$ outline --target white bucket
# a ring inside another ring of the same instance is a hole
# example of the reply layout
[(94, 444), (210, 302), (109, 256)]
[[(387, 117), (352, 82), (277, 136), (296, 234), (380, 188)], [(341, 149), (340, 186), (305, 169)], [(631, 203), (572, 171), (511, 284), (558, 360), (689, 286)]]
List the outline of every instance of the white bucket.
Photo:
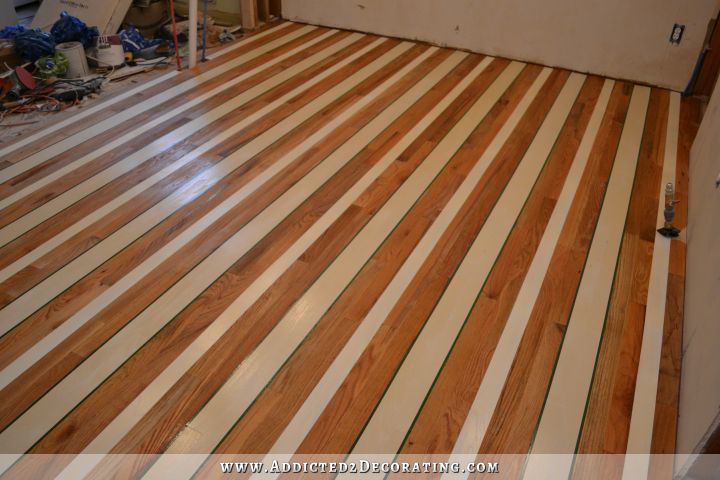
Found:
[(99, 67), (120, 67), (125, 61), (125, 57), (120, 37), (116, 35), (111, 36), (106, 36), (96, 37), (95, 42), (95, 46), (92, 50), (90, 58), (96, 61)]
[(90, 75), (90, 70), (88, 64), (87, 59), (83, 45), (79, 42), (67, 42), (56, 45), (57, 51), (61, 52), (67, 58), (69, 65), (66, 77), (71, 79), (80, 78)]

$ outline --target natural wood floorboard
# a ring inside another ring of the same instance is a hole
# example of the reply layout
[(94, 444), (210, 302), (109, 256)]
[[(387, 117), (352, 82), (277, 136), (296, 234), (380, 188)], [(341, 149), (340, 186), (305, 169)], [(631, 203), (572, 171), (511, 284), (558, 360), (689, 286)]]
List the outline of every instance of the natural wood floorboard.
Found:
[[(260, 209), (296, 180), (285, 175), (280, 182), (274, 182), (269, 185), (269, 190), (260, 191), (244, 203), (245, 208), (237, 207), (218, 222), (216, 228), (207, 229), (203, 235), (184, 248), (178, 256), (165, 262), (165, 268), (156, 269), (153, 276), (146, 278), (96, 317), (97, 321), (86, 325), (84, 329), (92, 333), (88, 335), (80, 331), (70, 339), (71, 343), (58, 346), (55, 352), (63, 356), (67, 351), (82, 352), (83, 357), (91, 353), (126, 322), (139, 313), (144, 307), (172, 284), (174, 279), (190, 269), (243, 224), (256, 215)], [(229, 184), (229, 189), (219, 194), (215, 188), (202, 196), (211, 202), (189, 204), (129, 248), (74, 286), (72, 292), (66, 292), (33, 316), (44, 321), (59, 321), (58, 317), (66, 318), (76, 311), (73, 306), (79, 307), (121, 278), (135, 266), (147, 259), (153, 252), (179, 234), (183, 225), (190, 223), (187, 215), (200, 216), (251, 179), (250, 175), (235, 171), (237, 181)], [(277, 150), (288, 151), (350, 101), (381, 81), (422, 50), (418, 49), (403, 60), (399, 60), (392, 68), (368, 79), (363, 86), (348, 95), (348, 99), (318, 114), (315, 121), (311, 121), (274, 146)], [(24, 402), (12, 403), (29, 405), (40, 392), (43, 384), (55, 383), (45, 375), (43, 383), (20, 378), (12, 386), (6, 387), (12, 395), (25, 398)], [(24, 385), (32, 387), (32, 396), (23, 395)], [(267, 160), (281, 153), (269, 153), (262, 159)], [(39, 364), (34, 371), (41, 371), (48, 366)], [(5, 410), (0, 409), (0, 418), (6, 418)], [(160, 282), (156, 276), (172, 279)]]
[(604, 195), (629, 102), (630, 85), (617, 84), (596, 144), (567, 222), (564, 228), (514, 363), (480, 451), (490, 453), (521, 453), (529, 451), (532, 439), (565, 327), (579, 282)]
[[(229, 290), (228, 286), (238, 283), (241, 274), (246, 282), (252, 278), (247, 273), (250, 262), (258, 262), (254, 257), (271, 246), (276, 251), (282, 251), (282, 246), (293, 241), (319, 216), (330, 207), (348, 184), (349, 179), (356, 179), (368, 165), (360, 163), (354, 171), (347, 169), (344, 175), (337, 175), (333, 182), (327, 185), (322, 195), (318, 194), (307, 201), (303, 209), (292, 213), (273, 234), (272, 242), (265, 240), (244, 260), (230, 268), (226, 278), (221, 278), (213, 290), (220, 289), (215, 295), (220, 294), (222, 298), (220, 305), (210, 301), (211, 296), (202, 297), (190, 307), (193, 315), (182, 315), (187, 323), (173, 322), (167, 332), (163, 332), (162, 341), (152, 341), (146, 345), (142, 351), (137, 353), (132, 363), (138, 367), (131, 369), (124, 369), (116, 374), (117, 378), (134, 377), (139, 379), (135, 388), (140, 390), (147, 384), (140, 379), (149, 378), (152, 373), (143, 366), (150, 362), (158, 368), (153, 369), (157, 374), (172, 359), (176, 350), (180, 351), (201, 332), (206, 323), (198, 322), (197, 314), (203, 314), (211, 321), (213, 312), (221, 312), (229, 299), (241, 292), (238, 287)], [(100, 391), (96, 391), (94, 397), (88, 400), (89, 406), (84, 409), (89, 417), (75, 413), (57, 428), (59, 433), (65, 428), (70, 428), (77, 433), (77, 427), (68, 427), (72, 425), (87, 427), (89, 421), (96, 422), (104, 421), (95, 412), (97, 404), (106, 404), (110, 400), (120, 410), (129, 402), (121, 403), (119, 395), (126, 396), (129, 400), (140, 391), (130, 392), (121, 385), (125, 382), (117, 382), (109, 381), (115, 384), (115, 388), (106, 388), (107, 396), (99, 396)], [(379, 100), (374, 107), (381, 108), (399, 95), (408, 83), (412, 83), (444, 58), (441, 54), (422, 68), (415, 71)], [(337, 140), (345, 139), (358, 127), (354, 122), (349, 122), (343, 132), (337, 132)], [(65, 438), (62, 442), (57, 442), (57, 448), (77, 450), (82, 444), (73, 447), (73, 442)], [(289, 173), (285, 178), (290, 182), (295, 175), (300, 175), (303, 169), (301, 165), (294, 165), (292, 177)], [(356, 122), (360, 123), (372, 116), (372, 109), (356, 116)], [(224, 223), (232, 230), (237, 230), (230, 219), (239, 217), (234, 211)], [(285, 303), (293, 298), (287, 289), (283, 288)], [(110, 411), (104, 418), (105, 423), (115, 416)], [(293, 288), (301, 289), (302, 283), (295, 279)], [(328, 144), (325, 151), (319, 151), (318, 155), (326, 154), (333, 146)], [(343, 224), (342, 233), (351, 233), (347, 224)], [(156, 352), (161, 352), (165, 357), (164, 361), (158, 358)], [(52, 439), (55, 434), (46, 439), (48, 444), (55, 443)], [(230, 367), (229, 363), (221, 362), (217, 366)], [(319, 261), (313, 264), (320, 268), (323, 264)], [(198, 249), (190, 248), (187, 254)], [(256, 200), (255, 204), (260, 205), (264, 203)], [(161, 283), (157, 278), (153, 283)], [(259, 323), (261, 317), (254, 320)], [(190, 330), (185, 333), (182, 328)], [(137, 368), (146, 370), (139, 372)], [(270, 316), (264, 316), (268, 321)], [(303, 274), (310, 275), (309, 271)]]
[[(556, 72), (545, 85), (518, 128), (476, 189), (478, 196), (472, 198), (470, 210), (479, 209), (486, 214), (471, 213), (456, 227), (464, 230), (472, 217), (477, 230), (461, 236), (449, 230), (446, 238), (450, 245), (439, 244), (435, 252), (454, 253), (455, 263), (442, 258), (428, 260), (428, 264), (434, 266), (420, 271), (427, 273), (442, 264), (442, 271), (433, 271), (431, 275), (419, 282), (415, 288), (411, 285), (416, 301), (400, 302), (397, 309), (388, 318), (336, 395), (304, 442), (300, 453), (341, 452), (350, 449), (365, 425), (402, 359), (426, 320), (443, 288), (467, 250), (474, 237), (473, 233), (483, 227), (485, 218), (501, 193), (506, 182), (524, 153), (567, 76), (567, 72)], [(465, 247), (456, 251), (456, 241)], [(328, 431), (343, 432), (329, 436)], [(432, 288), (435, 294), (423, 290)], [(476, 134), (481, 134), (484, 130), (478, 130)], [(351, 403), (353, 408), (346, 408)]]
[[(106, 271), (112, 271), (115, 279), (130, 271), (163, 245), (162, 238), (171, 240), (177, 236), (196, 219), (201, 217), (259, 174), (293, 146), (333, 111), (325, 110), (326, 114), (317, 115), (315, 122), (311, 122), (294, 133), (295, 143), (285, 143), (282, 149), (267, 152), (263, 156), (252, 159), (225, 179), (221, 179), (206, 192), (199, 191), (194, 196), (191, 189), (187, 196), (189, 202), (164, 221), (166, 228), (156, 228), (145, 237), (142, 242), (137, 243), (110, 261), (107, 267), (83, 279), (83, 283), (67, 293), (66, 298), (77, 298), (77, 291), (87, 295), (93, 293), (89, 286), (93, 276), (107, 275)], [(22, 346), (17, 343), (19, 338), (26, 338), (31, 341), (34, 334), (40, 337), (50, 331), (50, 325), (47, 319), (51, 314), (56, 319), (62, 313), (50, 303), (4, 338), (0, 342), (6, 341), (10, 346), (8, 353), (21, 351)], [(261, 124), (248, 129), (239, 135), (247, 142), (269, 125), (277, 122), (284, 118), (295, 105), (287, 108), (282, 108), (261, 120)], [(109, 228), (116, 230), (118, 220), (123, 221), (123, 213), (105, 218), (106, 222), (88, 230), (94, 240), (93, 245), (88, 245), (85, 252), (103, 239), (98, 237), (98, 232), (105, 232)], [(170, 182), (164, 189), (166, 194), (172, 192), (172, 188), (192, 186), (191, 182), (197, 178), (202, 179), (202, 174), (192, 175), (194, 169), (189, 172), (182, 172), (180, 179)], [(292, 174), (296, 178), (311, 165), (323, 158), (319, 153), (299, 161), (297, 167), (292, 169)], [(297, 105), (303, 105), (312, 100), (322, 93), (322, 84), (297, 99)], [(344, 69), (328, 78), (328, 85), (353, 72), (365, 63), (361, 62), (350, 69)], [(218, 154), (209, 152), (203, 156), (215, 163), (223, 158)], [(95, 283), (105, 286), (113, 284), (111, 280), (100, 279)], [(57, 300), (65, 310), (71, 306), (59, 296)], [(366, 59), (370, 61), (386, 49), (382, 48)], [(75, 311), (68, 311), (57, 320), (64, 320)], [(72, 257), (59, 256), (65, 265)], [(141, 198), (140, 208), (147, 208), (147, 203)], [(334, 143), (329, 143), (323, 148), (332, 150)], [(1, 356), (0, 364), (7, 361), (5, 356)], [(282, 191), (281, 185), (275, 185), (276, 191)], [(221, 149), (229, 148), (224, 144), (217, 147)], [(141, 253), (132, 254), (133, 249)], [(360, 115), (358, 121), (364, 121)], [(128, 206), (128, 210), (133, 210), (132, 206)], [(353, 132), (348, 130), (347, 136)]]
[[(261, 38), (248, 37), (248, 42), (239, 48), (222, 54), (211, 62), (201, 63), (192, 71), (187, 70), (163, 80), (160, 85), (156, 85), (138, 92), (123, 101), (101, 109), (88, 117), (84, 118), (82, 122), (72, 123), (68, 126), (49, 135), (44, 135), (40, 139), (15, 150), (7, 159), (8, 166), (19, 162), (49, 145), (52, 145), (77, 133), (86, 128), (88, 124), (95, 124), (111, 117), (117, 113), (134, 106), (140, 102), (150, 98), (194, 77), (199, 73), (208, 71), (216, 67), (220, 63), (226, 62), (238, 56), (252, 51), (263, 45), (267, 44), (301, 28), (302, 24), (292, 24), (280, 29), (273, 28), (279, 24), (274, 24), (267, 27), (270, 32)], [(103, 103), (111, 99), (101, 98), (98, 100)]]
[[(128, 478), (222, 478), (208, 455), (278, 454), (298, 460), (373, 451), (373, 441), (392, 451), (370, 452), (393, 456), (529, 454), (552, 425), (552, 397), (559, 387), (585, 406), (583, 419), (571, 420), (579, 435), (574, 454), (624, 454), (638, 434), (632, 433), (637, 377), (656, 368), (642, 368), (644, 326), (653, 272), (670, 272), (659, 293), (667, 298), (657, 388), (637, 388), (656, 398), (653, 430), (639, 435), (657, 453), (674, 453), (677, 426), (686, 248), (682, 238), (656, 256), (656, 221), (664, 175), (676, 175), (679, 228), (687, 227), (689, 154), (700, 116), (699, 104), (665, 90), (394, 39), (287, 22), (276, 21), (190, 71), (166, 73), (155, 83), (94, 101), (45, 135), (39, 130), (0, 149), (0, 263), (0, 454), (0, 472), (11, 478), (51, 477)], [(607, 314), (597, 347), (587, 395), (563, 387), (555, 372), (573, 337), (576, 296), (592, 281), (597, 240), (621, 234), (619, 252), (601, 260), (616, 266), (611, 287), (590, 303)], [(571, 478), (622, 478), (623, 462), (578, 463)], [(634, 141), (640, 146), (635, 177), (620, 183), (630, 195), (619, 202), (605, 193), (619, 166), (632, 167)], [(143, 454), (116, 466), (110, 457), (80, 466), (81, 453)], [(652, 478), (671, 478), (668, 462), (654, 459), (649, 466)], [(201, 454), (173, 467), (166, 452)], [(671, 143), (679, 120), (678, 152), (666, 151)], [(504, 473), (521, 478), (520, 463)], [(414, 405), (400, 413), (401, 398)], [(481, 271), (472, 282), (465, 271)], [(444, 337), (429, 345), (428, 334)], [(24, 454), (67, 454), (45, 458)]]
[(563, 185), (562, 181), (566, 176), (588, 123), (602, 86), (602, 79), (590, 78), (577, 101), (552, 155), (529, 200), (491, 275), (488, 279), (446, 364), (421, 410), (402, 450), (402, 454), (432, 454), (452, 452), (460, 430), (484, 374), (498, 338), (501, 333), (547, 224)]
[[(649, 478), (668, 479), (674, 478), (675, 467), (672, 457), (667, 456), (675, 453), (675, 447), (679, 409), (680, 383), (682, 352), (682, 340), (684, 309), (686, 258), (687, 245), (684, 241), (672, 242), (670, 253), (670, 266), (668, 276), (667, 301), (663, 337), (663, 341), (651, 452), (660, 456), (651, 460)], [(676, 176), (676, 198), (678, 202), (676, 216), (676, 227), (683, 229), (687, 228), (690, 151), (702, 118), (699, 102), (693, 99), (685, 99), (681, 105), (678, 157)]]

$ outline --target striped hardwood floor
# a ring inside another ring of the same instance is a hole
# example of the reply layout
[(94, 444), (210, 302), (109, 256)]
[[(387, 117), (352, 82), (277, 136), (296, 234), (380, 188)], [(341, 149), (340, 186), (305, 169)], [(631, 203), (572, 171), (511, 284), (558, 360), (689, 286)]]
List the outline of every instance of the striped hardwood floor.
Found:
[[(680, 227), (686, 223), (689, 150), (700, 118), (698, 106), (667, 90), (393, 39), (285, 22), (244, 38), (191, 72), (172, 72), (115, 97), (100, 100), (54, 126), (0, 146), (0, 435), (1, 471), (23, 478), (34, 474), (28, 454), (63, 454), (42, 475), (78, 478), (72, 456), (81, 453), (151, 453), (127, 468), (123, 476), (157, 478), (169, 453), (199, 453), (172, 478), (202, 478), (206, 454), (381, 454), (674, 453), (680, 367), (685, 246), (656, 236), (665, 182), (677, 183)], [(605, 471), (603, 478), (647, 478), (657, 466), (629, 459)], [(562, 477), (584, 478), (588, 465), (569, 462)], [(81, 474), (103, 478), (101, 461)], [(532, 458), (522, 477), (533, 478)]]

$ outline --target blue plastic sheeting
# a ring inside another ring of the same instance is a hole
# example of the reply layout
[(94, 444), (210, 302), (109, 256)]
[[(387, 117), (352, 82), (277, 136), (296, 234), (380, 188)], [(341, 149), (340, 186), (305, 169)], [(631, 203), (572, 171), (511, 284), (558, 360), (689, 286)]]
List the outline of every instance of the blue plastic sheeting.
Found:
[(86, 24), (79, 19), (63, 11), (60, 16), (60, 18), (53, 26), (51, 30), (51, 34), (57, 43), (77, 41), (82, 43), (85, 48), (89, 47), (93, 39), (99, 35), (98, 27), (92, 27), (88, 28)]

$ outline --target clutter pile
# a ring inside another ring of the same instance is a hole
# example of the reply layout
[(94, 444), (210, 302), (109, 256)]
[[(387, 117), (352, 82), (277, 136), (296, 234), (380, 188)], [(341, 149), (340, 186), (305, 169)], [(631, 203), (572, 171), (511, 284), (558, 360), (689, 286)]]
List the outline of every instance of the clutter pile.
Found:
[[(180, 67), (181, 57), (189, 54), (184, 44), (188, 42), (189, 21), (176, 20), (171, 0), (141, 0), (117, 2), (112, 6), (103, 2), (90, 2), (86, 5), (81, 1), (70, 3), (53, 0), (46, 0), (41, 6), (31, 28), (19, 25), (0, 28), (0, 126), (16, 126), (3, 124), (9, 114), (59, 111), (99, 92), (107, 82), (119, 80), (158, 68), (167, 68), (174, 54)], [(208, 15), (201, 15), (198, 22), (203, 40), (203, 53), (206, 46), (231, 41), (240, 27), (220, 27)]]

